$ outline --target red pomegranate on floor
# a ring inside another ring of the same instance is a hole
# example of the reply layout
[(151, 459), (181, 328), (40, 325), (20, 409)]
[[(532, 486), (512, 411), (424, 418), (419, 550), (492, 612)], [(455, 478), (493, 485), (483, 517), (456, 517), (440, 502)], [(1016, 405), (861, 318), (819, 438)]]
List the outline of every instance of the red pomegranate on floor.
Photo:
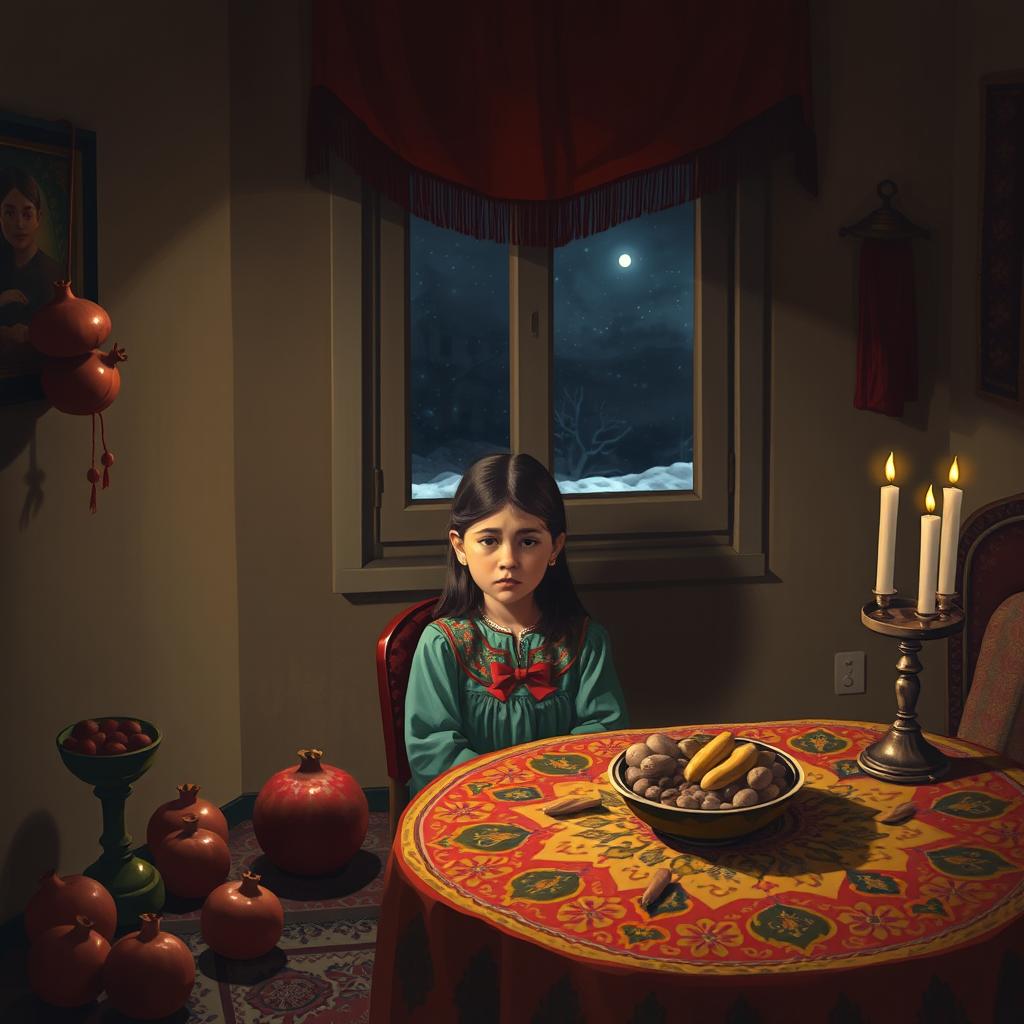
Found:
[(322, 762), (323, 751), (315, 748), (298, 750), (300, 765), (277, 772), (262, 787), (256, 799), (252, 817), (254, 833), (261, 848), (272, 863), (283, 871), (306, 876), (318, 876), (338, 872), (352, 859), (361, 847), (368, 829), (369, 811), (366, 796), (354, 777), (344, 770)]
[(139, 915), (140, 929), (121, 938), (111, 949), (104, 968), (102, 978), (110, 1004), (118, 1011), (133, 1019), (154, 1020), (168, 1016), (183, 1007), (192, 991), (195, 979), (195, 964), (193, 956), (183, 941), (176, 936), (160, 930), (160, 914), (144, 913)]
[(83, 1006), (97, 999), (103, 988), (102, 972), (111, 947), (105, 938), (93, 929), (93, 922), (82, 914), (71, 923), (54, 926), (42, 932), (30, 946), (27, 963), (28, 980), (32, 991), (44, 1002), (53, 1006), (69, 1008)]
[(177, 786), (178, 798), (161, 804), (152, 814), (147, 825), (147, 845), (152, 853), (168, 834), (181, 829), (184, 817), (188, 814), (196, 814), (199, 827), (217, 833), (225, 842), (229, 842), (229, 827), (223, 812), (213, 803), (199, 796), (200, 787), (194, 783), (184, 783)]
[(217, 834), (199, 826), (198, 816), (192, 813), (184, 815), (180, 830), (169, 833), (151, 852), (168, 891), (183, 898), (203, 899), (227, 878), (230, 868), (230, 852), (227, 843)]
[(275, 947), (283, 932), (284, 916), (282, 905), (275, 894), (259, 884), (261, 876), (246, 870), (240, 880), (226, 882), (210, 893), (203, 905), (201, 913), (201, 929), (204, 940), (214, 952), (232, 959), (251, 959), (264, 955)]
[(93, 929), (109, 941), (113, 938), (117, 921), (117, 909), (111, 893), (99, 882), (85, 875), (73, 874), (61, 877), (52, 869), (41, 878), (39, 888), (26, 905), (24, 916), (26, 932), (30, 941), (34, 941), (42, 932), (57, 925), (72, 925), (78, 915), (83, 915), (93, 921)]

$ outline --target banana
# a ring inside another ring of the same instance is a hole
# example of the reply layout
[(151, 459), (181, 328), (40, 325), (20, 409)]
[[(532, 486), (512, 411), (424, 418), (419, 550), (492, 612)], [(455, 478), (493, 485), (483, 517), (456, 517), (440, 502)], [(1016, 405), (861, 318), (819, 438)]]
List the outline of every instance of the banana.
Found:
[(757, 763), (758, 749), (753, 743), (744, 743), (732, 751), (728, 758), (704, 774), (700, 780), (701, 789), (708, 791), (720, 788), (742, 777)]
[(687, 782), (695, 782), (732, 753), (735, 745), (733, 734), (729, 731), (723, 731), (714, 737), (692, 756), (684, 769), (684, 777)]

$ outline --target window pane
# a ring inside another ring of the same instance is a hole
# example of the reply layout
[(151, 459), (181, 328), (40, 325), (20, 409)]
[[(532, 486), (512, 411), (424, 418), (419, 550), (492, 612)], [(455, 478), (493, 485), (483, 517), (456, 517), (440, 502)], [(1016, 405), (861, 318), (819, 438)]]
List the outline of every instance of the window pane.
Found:
[(451, 497), (466, 466), (481, 454), (509, 450), (509, 343), (508, 245), (475, 239), (411, 216), (409, 225), (410, 253), (410, 403), (411, 499), (427, 500)]
[(563, 494), (611, 491), (692, 490), (693, 449), (694, 204), (688, 203), (625, 223), (554, 250), (554, 377), (552, 395), (554, 410), (555, 477)]

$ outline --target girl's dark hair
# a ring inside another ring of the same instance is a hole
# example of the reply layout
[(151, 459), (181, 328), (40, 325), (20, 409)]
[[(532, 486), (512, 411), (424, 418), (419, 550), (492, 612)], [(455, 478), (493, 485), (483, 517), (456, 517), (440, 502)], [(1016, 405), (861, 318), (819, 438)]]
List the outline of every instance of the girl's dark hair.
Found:
[[(462, 537), (473, 524), (497, 513), (508, 504), (542, 520), (554, 539), (566, 531), (566, 514), (563, 500), (556, 483), (541, 462), (527, 454), (500, 453), (485, 456), (472, 463), (461, 479), (452, 502), (449, 528)], [(574, 588), (563, 545), (554, 566), (548, 568), (534, 594), (542, 614), (537, 628), (551, 641), (567, 639), (587, 613)], [(468, 567), (460, 564), (449, 541), (447, 553), (447, 569), (444, 589), (433, 611), (434, 617), (466, 618), (482, 615), (484, 607), (482, 592), (472, 579)]]
[(21, 168), (12, 166), (0, 169), (0, 200), (6, 197), (10, 191), (17, 188), (35, 207), (37, 212), (41, 212), (41, 193), (37, 182), (30, 174)]

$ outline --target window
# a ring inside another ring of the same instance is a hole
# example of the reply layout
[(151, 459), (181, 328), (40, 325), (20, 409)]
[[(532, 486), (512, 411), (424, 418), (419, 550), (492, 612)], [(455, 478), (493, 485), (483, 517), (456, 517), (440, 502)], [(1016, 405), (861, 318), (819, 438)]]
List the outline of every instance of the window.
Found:
[(574, 576), (581, 583), (763, 575), (763, 519), (766, 179), (752, 179), (731, 190), (628, 222), (554, 250), (519, 247), (472, 239), (419, 220), (373, 194), (362, 195), (351, 178), (347, 196), (331, 198), (335, 258), (334, 327), (336, 589), (343, 592), (421, 590), (439, 588), (448, 506), (463, 467), (480, 453), (499, 450), (529, 451), (551, 467), (568, 504)]

